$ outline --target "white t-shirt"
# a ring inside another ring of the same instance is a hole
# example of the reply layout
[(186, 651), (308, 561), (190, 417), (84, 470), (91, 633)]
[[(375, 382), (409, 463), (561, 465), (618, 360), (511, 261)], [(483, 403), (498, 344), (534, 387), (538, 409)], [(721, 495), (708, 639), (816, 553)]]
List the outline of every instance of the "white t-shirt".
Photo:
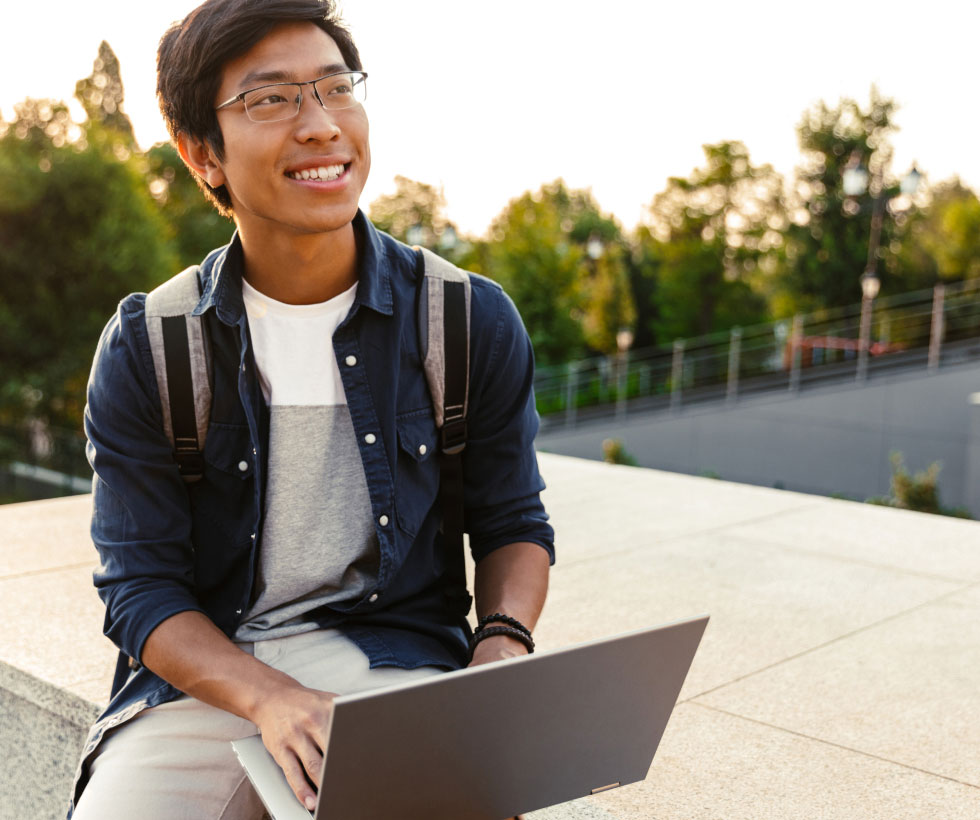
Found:
[(259, 381), (270, 412), (267, 483), (259, 562), (251, 606), (235, 638), (250, 641), (295, 634), (317, 627), (305, 617), (319, 606), (361, 598), (375, 583), (379, 564), (379, 548), (363, 467), (332, 342), (333, 334), (353, 306), (357, 285), (326, 302), (312, 305), (290, 305), (270, 299), (243, 280), (243, 293)]

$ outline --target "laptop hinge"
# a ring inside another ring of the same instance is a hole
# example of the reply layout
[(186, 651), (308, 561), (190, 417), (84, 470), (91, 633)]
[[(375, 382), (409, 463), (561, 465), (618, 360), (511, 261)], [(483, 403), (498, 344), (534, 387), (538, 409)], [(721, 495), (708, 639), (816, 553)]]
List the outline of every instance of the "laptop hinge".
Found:
[(590, 794), (592, 795), (612, 789), (620, 786), (622, 782), (617, 782), (604, 786), (595, 788), (591, 790)]

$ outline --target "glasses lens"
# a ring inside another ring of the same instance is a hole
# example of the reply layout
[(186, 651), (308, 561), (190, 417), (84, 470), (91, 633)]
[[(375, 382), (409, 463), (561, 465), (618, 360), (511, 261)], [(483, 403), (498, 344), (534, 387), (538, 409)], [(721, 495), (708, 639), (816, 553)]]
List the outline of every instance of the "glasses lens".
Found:
[(266, 122), (286, 119), (294, 116), (298, 113), (301, 99), (301, 90), (297, 85), (285, 84), (267, 86), (248, 92), (243, 99), (247, 114), (253, 121)]
[(325, 107), (333, 109), (340, 109), (349, 107), (362, 102), (366, 99), (366, 75), (360, 72), (334, 74), (319, 80), (315, 83), (316, 90)]

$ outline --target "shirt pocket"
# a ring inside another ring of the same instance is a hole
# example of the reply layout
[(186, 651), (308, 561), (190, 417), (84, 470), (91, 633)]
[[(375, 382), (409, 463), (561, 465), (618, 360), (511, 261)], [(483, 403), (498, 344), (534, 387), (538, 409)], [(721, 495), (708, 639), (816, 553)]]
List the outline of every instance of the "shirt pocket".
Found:
[(255, 530), (257, 519), (254, 489), (255, 461), (248, 425), (212, 423), (209, 428), (203, 454), (205, 464), (203, 480), (187, 484), (192, 514), (192, 537), (195, 544), (196, 581), (199, 587), (207, 587), (220, 582), (235, 556), (246, 555), (252, 543), (251, 535)]
[(395, 482), (395, 509), (399, 527), (410, 536), (415, 536), (437, 499), (439, 487), (439, 461), (437, 455), (437, 431), (431, 410), (427, 409), (399, 415), (396, 420), (398, 447)]

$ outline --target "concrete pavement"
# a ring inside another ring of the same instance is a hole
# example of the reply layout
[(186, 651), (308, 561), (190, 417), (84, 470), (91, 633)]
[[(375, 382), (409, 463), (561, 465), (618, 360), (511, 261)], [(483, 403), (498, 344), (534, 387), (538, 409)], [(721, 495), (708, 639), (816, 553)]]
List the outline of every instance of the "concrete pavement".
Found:
[[(542, 454), (541, 467), (549, 487), (544, 496), (556, 528), (559, 560), (552, 572), (550, 598), (534, 637), (542, 650), (707, 612), (710, 623), (646, 781), (528, 815), (530, 820), (570, 820), (820, 818), (980, 818), (980, 524), (721, 481)], [(89, 498), (77, 497), (0, 507), (0, 746), (0, 820), (45, 820), (63, 816), (63, 799), (85, 729), (108, 693), (115, 651), (101, 635), (102, 608), (89, 579), (96, 558), (87, 536)]]

